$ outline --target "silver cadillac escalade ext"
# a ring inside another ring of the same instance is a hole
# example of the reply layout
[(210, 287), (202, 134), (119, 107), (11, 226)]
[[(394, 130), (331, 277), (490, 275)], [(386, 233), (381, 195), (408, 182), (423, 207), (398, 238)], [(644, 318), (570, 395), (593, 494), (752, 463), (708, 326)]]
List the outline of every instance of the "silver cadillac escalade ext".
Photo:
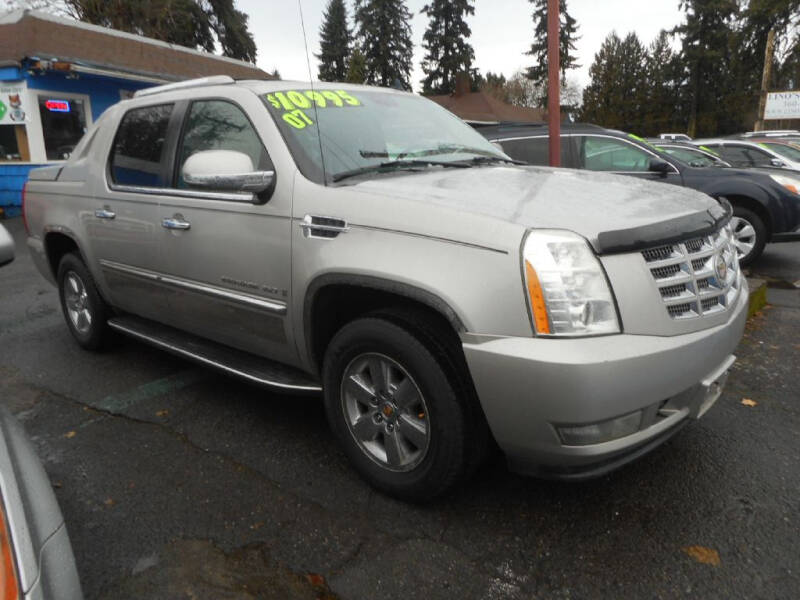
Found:
[(238, 81), (217, 77), (147, 89), (107, 110), (63, 164), (31, 172), (24, 208), (32, 254), (43, 275), (58, 286), (66, 323), (80, 346), (95, 351), (116, 331), (280, 392), (322, 392), (331, 428), (356, 469), (376, 488), (405, 499), (424, 500), (445, 492), (474, 471), (496, 444), (517, 472), (574, 480), (603, 474), (647, 452), (703, 413), (718, 399), (745, 323), (748, 293), (731, 244), (730, 207), (689, 189), (588, 172), (520, 166), (450, 113), (418, 95), (371, 87), (279, 81)]

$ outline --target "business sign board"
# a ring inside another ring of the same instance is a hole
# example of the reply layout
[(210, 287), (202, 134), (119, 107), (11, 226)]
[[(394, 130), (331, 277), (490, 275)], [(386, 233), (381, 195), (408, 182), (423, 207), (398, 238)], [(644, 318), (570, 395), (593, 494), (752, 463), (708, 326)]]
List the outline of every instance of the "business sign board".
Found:
[(769, 120), (792, 119), (800, 119), (800, 90), (794, 91), (770, 92), (767, 96), (764, 119)]
[(25, 106), (26, 94), (26, 87), (23, 81), (18, 83), (10, 83), (6, 85), (0, 85), (0, 124), (23, 124), (28, 120)]

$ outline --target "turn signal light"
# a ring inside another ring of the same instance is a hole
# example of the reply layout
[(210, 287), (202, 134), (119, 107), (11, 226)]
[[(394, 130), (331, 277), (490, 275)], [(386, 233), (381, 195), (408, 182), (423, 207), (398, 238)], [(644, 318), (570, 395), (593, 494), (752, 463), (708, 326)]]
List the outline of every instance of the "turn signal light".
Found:
[(539, 279), (535, 270), (526, 259), (525, 264), (527, 285), (535, 327), (536, 331), (542, 334), (550, 334), (551, 332), (547, 312), (547, 308)]

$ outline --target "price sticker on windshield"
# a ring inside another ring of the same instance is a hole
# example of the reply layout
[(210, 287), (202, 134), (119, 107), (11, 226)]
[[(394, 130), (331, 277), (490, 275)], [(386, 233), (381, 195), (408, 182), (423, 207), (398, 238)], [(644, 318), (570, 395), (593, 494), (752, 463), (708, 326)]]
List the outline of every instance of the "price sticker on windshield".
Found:
[(283, 111), (282, 118), (289, 125), (297, 129), (302, 129), (314, 123), (307, 113), (308, 109), (321, 108), (338, 108), (359, 106), (363, 105), (356, 97), (343, 90), (292, 90), (271, 93), (266, 96), (267, 100), (275, 110)]

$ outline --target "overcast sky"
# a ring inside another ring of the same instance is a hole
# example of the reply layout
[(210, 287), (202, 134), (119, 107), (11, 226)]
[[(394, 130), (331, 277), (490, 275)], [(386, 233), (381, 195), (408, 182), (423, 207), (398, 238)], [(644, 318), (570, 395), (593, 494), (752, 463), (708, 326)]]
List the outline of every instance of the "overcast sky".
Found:
[[(577, 55), (581, 68), (568, 73), (583, 86), (589, 82), (588, 69), (604, 38), (613, 28), (621, 35), (633, 30), (648, 45), (662, 28), (669, 29), (682, 22), (682, 15), (678, 8), (678, 0), (647, 0), (640, 2), (629, 0), (568, 0), (569, 13), (578, 21), (580, 38), (577, 44)], [(501, 72), (508, 77), (530, 63), (531, 58), (523, 54), (531, 45), (533, 32), (532, 7), (528, 0), (475, 0), (475, 14), (467, 19), (472, 31), (471, 42), (475, 51), (476, 65), (483, 74), (488, 71)], [(271, 71), (276, 67), (284, 79), (309, 80), (308, 69), (297, 0), (236, 0), (237, 7), (249, 15), (249, 27), (254, 36), (258, 51), (257, 63), (262, 69)], [(313, 54), (319, 52), (319, 30), (328, 0), (300, 0), (307, 34), (313, 78), (317, 77), (317, 64)], [(413, 61), (412, 85), (418, 91), (423, 75), (419, 66), (424, 53), (420, 43), (428, 21), (420, 10), (427, 0), (405, 0), (413, 15), (412, 32), (415, 47)], [(346, 0), (348, 11), (352, 17), (352, 0)]]

